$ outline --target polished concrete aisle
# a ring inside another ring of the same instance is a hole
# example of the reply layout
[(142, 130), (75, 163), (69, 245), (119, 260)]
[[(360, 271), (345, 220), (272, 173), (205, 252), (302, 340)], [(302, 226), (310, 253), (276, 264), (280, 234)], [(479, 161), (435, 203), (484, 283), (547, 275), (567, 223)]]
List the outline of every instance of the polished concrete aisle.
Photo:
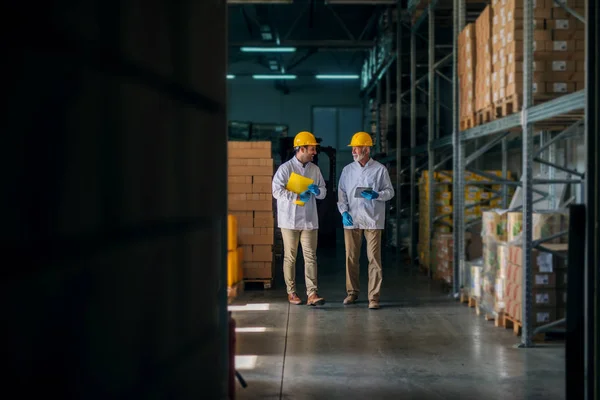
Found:
[[(564, 345), (557, 343), (530, 349), (516, 349), (519, 339), (509, 330), (494, 327), (493, 323), (476, 316), (473, 310), (451, 299), (425, 277), (397, 266), (392, 257), (387, 257), (384, 264), (381, 310), (368, 310), (363, 292), (357, 305), (344, 306), (345, 284), (343, 258), (339, 254), (321, 255), (319, 262), (319, 291), (328, 303), (318, 308), (288, 305), (281, 278), (273, 290), (247, 290), (232, 306), (237, 324), (237, 368), (249, 385), (244, 389), (237, 385), (238, 399), (370, 399), (564, 399)], [(366, 289), (366, 263), (361, 263), (361, 288)], [(299, 293), (305, 301), (306, 293)]]

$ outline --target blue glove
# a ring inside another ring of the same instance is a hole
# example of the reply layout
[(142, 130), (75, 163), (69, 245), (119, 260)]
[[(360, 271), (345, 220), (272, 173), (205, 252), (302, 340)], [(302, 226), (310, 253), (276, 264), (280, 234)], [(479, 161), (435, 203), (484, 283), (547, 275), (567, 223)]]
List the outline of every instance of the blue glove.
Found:
[(343, 225), (348, 227), (353, 226), (353, 220), (350, 214), (347, 211), (342, 214), (343, 220)]
[(299, 195), (300, 202), (301, 201), (305, 203), (309, 201), (310, 199), (310, 192), (307, 190)]
[(320, 194), (320, 190), (318, 186), (314, 184), (312, 184), (308, 186), (308, 191), (316, 196), (318, 196)]
[(368, 190), (361, 192), (361, 196), (364, 198), (369, 200), (373, 200), (379, 197), (379, 194), (376, 192), (371, 190)]

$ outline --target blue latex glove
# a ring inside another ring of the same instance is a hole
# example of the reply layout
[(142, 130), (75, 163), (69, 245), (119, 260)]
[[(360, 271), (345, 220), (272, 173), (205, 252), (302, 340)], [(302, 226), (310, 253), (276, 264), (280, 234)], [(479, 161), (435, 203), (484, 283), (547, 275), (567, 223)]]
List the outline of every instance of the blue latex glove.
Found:
[(300, 202), (301, 201), (305, 203), (309, 201), (310, 199), (310, 192), (307, 190), (299, 195)]
[(347, 211), (342, 214), (343, 220), (343, 225), (348, 227), (353, 226), (353, 220), (350, 214)]
[(371, 200), (377, 199), (379, 196), (380, 195), (376, 192), (371, 190), (361, 192), (361, 196), (366, 199)]
[(320, 194), (320, 190), (318, 186), (316, 184), (312, 184), (308, 186), (308, 191), (316, 196), (317, 196)]

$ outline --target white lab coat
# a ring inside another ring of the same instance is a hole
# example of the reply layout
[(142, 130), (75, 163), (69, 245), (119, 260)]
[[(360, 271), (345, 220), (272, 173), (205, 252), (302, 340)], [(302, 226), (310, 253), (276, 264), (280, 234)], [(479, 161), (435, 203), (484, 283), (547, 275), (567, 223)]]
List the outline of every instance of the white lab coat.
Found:
[[(326, 196), (326, 191), (325, 182), (318, 166), (310, 162), (303, 166), (301, 162), (294, 156), (292, 159), (282, 164), (275, 173), (272, 183), (272, 190), (273, 196), (277, 201), (278, 228), (301, 230), (311, 230), (318, 229), (319, 227), (316, 199), (324, 199)], [(303, 206), (295, 205), (294, 201), (298, 199), (298, 195), (290, 191), (285, 188), (292, 172), (313, 179), (315, 184), (319, 187), (321, 193), (317, 196), (311, 194), (309, 201)]]
[[(385, 225), (385, 202), (393, 198), (395, 194), (387, 169), (380, 163), (372, 159), (370, 159), (363, 168), (359, 162), (353, 162), (345, 167), (341, 174), (338, 189), (338, 208), (341, 214), (348, 211), (352, 218), (354, 225), (349, 227), (344, 226), (345, 229), (384, 229)], [(354, 195), (356, 187), (369, 187), (379, 194), (378, 199), (370, 200), (361, 197), (356, 199)]]

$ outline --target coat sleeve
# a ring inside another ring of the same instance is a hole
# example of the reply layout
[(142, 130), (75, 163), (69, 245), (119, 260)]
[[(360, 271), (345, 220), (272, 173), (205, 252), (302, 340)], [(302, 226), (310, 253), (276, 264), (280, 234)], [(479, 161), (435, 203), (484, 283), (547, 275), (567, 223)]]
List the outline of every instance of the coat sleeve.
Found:
[(286, 189), (287, 180), (289, 179), (290, 173), (286, 165), (284, 164), (279, 167), (275, 174), (273, 178), (272, 185), (272, 193), (274, 198), (278, 200), (283, 200), (292, 202), (297, 199), (297, 194), (294, 193)]
[(349, 210), (349, 206), (348, 199), (346, 191), (346, 169), (343, 169), (340, 178), (338, 186), (338, 200), (337, 204), (339, 212), (342, 214)]
[(320, 168), (316, 167), (317, 173), (317, 178), (315, 184), (319, 187), (320, 193), (319, 195), (315, 196), (315, 198), (321, 200), (325, 198), (327, 193), (327, 191), (324, 178), (323, 177)]
[(382, 172), (380, 176), (380, 181), (381, 181), (380, 185), (379, 197), (375, 200), (382, 201), (386, 201), (390, 200), (394, 197), (395, 193), (389, 174), (386, 168), (382, 168)]

